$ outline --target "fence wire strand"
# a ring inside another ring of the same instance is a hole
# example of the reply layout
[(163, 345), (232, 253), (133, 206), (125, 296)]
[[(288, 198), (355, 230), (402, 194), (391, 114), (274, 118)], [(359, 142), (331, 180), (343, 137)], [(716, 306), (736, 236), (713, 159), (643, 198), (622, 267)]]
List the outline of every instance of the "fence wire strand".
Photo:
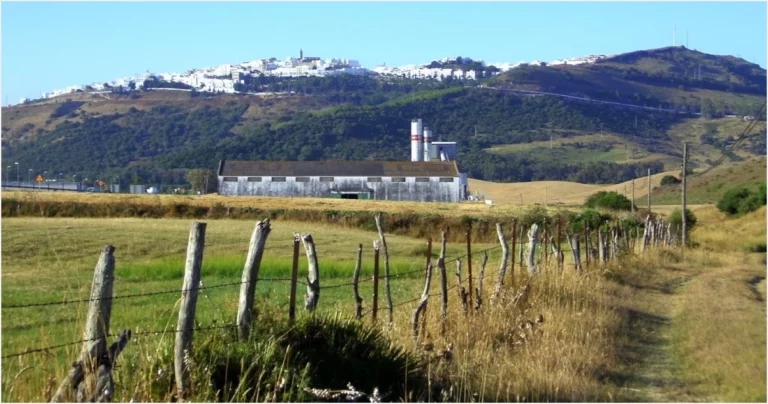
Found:
[[(67, 300), (59, 302), (54, 302), (7, 305), (2, 305), (2, 309), (7, 309), (50, 306), (72, 304), (106, 300), (112, 300), (150, 296), (166, 294), (184, 293), (192, 291), (198, 291), (240, 285), (248, 283), (263, 281), (267, 282), (272, 281), (285, 281), (290, 282), (292, 278), (260, 278), (255, 281), (233, 282), (208, 286), (201, 286), (196, 288), (184, 289), (178, 289), (125, 295), (97, 298)], [(306, 283), (298, 279), (296, 283), (306, 286)]]
[[(238, 327), (233, 324), (228, 324), (221, 326), (199, 327), (181, 330), (159, 330), (147, 331), (131, 332), (131, 338), (143, 335), (152, 335), (173, 333), (173, 334), (186, 331), (208, 331)], [(4, 359), (28, 355), (33, 353), (50, 351), (51, 350), (68, 346), (80, 344), (101, 339), (100, 337), (98, 338), (82, 339), (82, 340), (39, 348), (29, 349), (25, 351), (12, 354), (4, 355), (0, 358)], [(120, 334), (108, 334), (107, 337), (118, 337)]]

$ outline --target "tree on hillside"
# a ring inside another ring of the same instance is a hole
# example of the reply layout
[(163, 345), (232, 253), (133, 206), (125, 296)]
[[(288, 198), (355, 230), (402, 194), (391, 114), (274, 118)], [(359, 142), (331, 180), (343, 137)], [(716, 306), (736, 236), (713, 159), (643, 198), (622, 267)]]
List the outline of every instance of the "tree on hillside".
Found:
[(203, 193), (215, 192), (217, 188), (217, 179), (212, 170), (206, 169), (191, 169), (187, 175), (187, 180), (195, 192), (200, 191)]

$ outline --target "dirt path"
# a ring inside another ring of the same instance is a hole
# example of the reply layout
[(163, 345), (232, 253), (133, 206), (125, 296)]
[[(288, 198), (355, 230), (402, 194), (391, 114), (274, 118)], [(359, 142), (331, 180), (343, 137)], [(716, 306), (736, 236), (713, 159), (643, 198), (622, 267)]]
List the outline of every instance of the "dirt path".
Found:
[(622, 366), (611, 376), (611, 381), (622, 388), (624, 395), (620, 400), (650, 402), (755, 401), (764, 401), (766, 373), (765, 362), (765, 268), (757, 265), (741, 262), (736, 265), (722, 263), (707, 267), (700, 264), (670, 265), (627, 277), (617, 287), (615, 304), (623, 319), (623, 334), (619, 340), (619, 356)]
[(697, 401), (692, 397), (682, 397), (681, 391), (684, 385), (680, 368), (672, 351), (672, 335), (675, 327), (674, 320), (679, 302), (678, 291), (691, 280), (692, 275), (676, 273), (665, 276), (663, 280), (654, 282), (649, 279), (641, 278), (632, 279), (623, 288), (623, 303), (618, 307), (624, 320), (623, 329), (627, 332), (620, 341), (619, 357), (623, 366), (613, 377), (613, 381), (624, 388), (626, 396), (622, 398), (631, 401), (654, 402)]

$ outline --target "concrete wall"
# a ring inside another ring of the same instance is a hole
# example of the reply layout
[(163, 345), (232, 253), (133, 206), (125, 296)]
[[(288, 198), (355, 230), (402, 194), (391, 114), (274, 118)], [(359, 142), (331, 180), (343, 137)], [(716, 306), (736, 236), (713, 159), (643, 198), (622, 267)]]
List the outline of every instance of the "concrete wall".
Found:
[(248, 195), (294, 197), (329, 197), (332, 190), (339, 190), (343, 191), (364, 189), (373, 191), (372, 199), (433, 202), (458, 202), (461, 197), (461, 186), (459, 177), (453, 178), (453, 182), (440, 182), (440, 177), (430, 177), (430, 182), (416, 182), (416, 177), (406, 177), (406, 182), (392, 182), (390, 177), (382, 177), (380, 182), (368, 182), (366, 177), (334, 177), (334, 182), (321, 182), (319, 177), (309, 177), (309, 182), (296, 182), (294, 177), (286, 177), (286, 182), (273, 182), (271, 177), (261, 177), (261, 182), (248, 181), (248, 177), (236, 177), (237, 181), (223, 181), (224, 177), (219, 176), (219, 195)]

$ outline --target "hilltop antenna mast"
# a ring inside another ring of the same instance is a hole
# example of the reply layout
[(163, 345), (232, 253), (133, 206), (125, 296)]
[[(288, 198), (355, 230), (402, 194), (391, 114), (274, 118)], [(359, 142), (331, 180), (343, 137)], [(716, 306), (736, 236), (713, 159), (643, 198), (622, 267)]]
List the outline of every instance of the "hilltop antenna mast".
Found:
[(676, 46), (676, 28), (673, 24), (673, 47)]
[(688, 31), (686, 31), (686, 48), (689, 48), (688, 33)]

